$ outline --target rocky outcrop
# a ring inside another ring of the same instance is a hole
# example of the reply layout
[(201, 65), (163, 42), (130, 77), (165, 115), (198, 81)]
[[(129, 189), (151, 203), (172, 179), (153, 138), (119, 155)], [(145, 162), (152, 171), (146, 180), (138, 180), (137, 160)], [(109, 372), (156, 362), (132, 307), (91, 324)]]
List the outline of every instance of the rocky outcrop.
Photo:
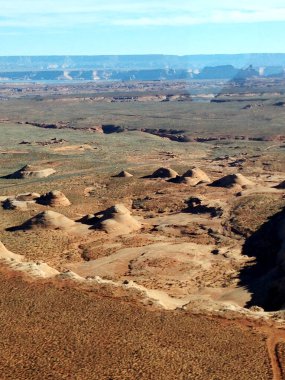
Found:
[(114, 177), (123, 178), (129, 178), (134, 176), (130, 173), (126, 171), (121, 171), (121, 172), (114, 176)]
[(30, 193), (25, 193), (19, 194), (14, 198), (18, 201), (21, 201), (32, 202), (39, 198), (40, 196), (40, 194), (38, 193), (32, 192)]
[(161, 167), (151, 174), (150, 178), (165, 178), (163, 179), (171, 178), (175, 178), (180, 175), (174, 170), (170, 168)]
[(88, 228), (85, 224), (78, 223), (59, 213), (52, 211), (48, 210), (40, 213), (28, 220), (23, 224), (17, 227), (8, 228), (7, 231), (24, 230), (28, 230), (37, 228), (59, 230), (65, 231), (73, 234), (82, 234), (88, 232)]
[(243, 188), (251, 187), (255, 185), (254, 182), (248, 179), (244, 176), (242, 174), (238, 173), (239, 174), (231, 174), (223, 177), (211, 183), (211, 186), (216, 187), (220, 187), (229, 188), (237, 186), (239, 186)]
[(194, 168), (190, 169), (183, 174), (180, 178), (180, 180), (183, 184), (184, 183), (194, 186), (200, 183), (209, 183), (212, 181), (211, 180), (207, 174), (202, 170), (196, 167), (192, 167)]
[(15, 199), (11, 198), (7, 198), (6, 200), (2, 202), (3, 209), (8, 210), (28, 211), (28, 202), (24, 201), (19, 201)]
[(58, 207), (67, 206), (71, 205), (71, 203), (68, 199), (61, 191), (55, 190), (50, 192), (49, 192), (39, 197), (36, 202), (40, 204), (49, 206), (54, 207)]
[(223, 209), (220, 203), (214, 201), (210, 201), (204, 198), (198, 197), (190, 197), (186, 202), (187, 206), (188, 206), (186, 210), (184, 211), (194, 214), (209, 214), (213, 217), (219, 217), (223, 215)]
[(122, 235), (137, 231), (137, 230), (141, 229), (142, 225), (137, 219), (132, 216), (130, 211), (122, 204), (118, 204), (111, 207), (104, 211), (93, 215), (89, 215), (82, 219), (81, 221), (93, 226), (94, 229), (99, 229), (104, 231), (109, 234), (116, 235)]
[(45, 178), (57, 172), (52, 168), (44, 168), (37, 166), (29, 165), (25, 165), (24, 167), (17, 171), (7, 176), (6, 178), (13, 179), (37, 178)]

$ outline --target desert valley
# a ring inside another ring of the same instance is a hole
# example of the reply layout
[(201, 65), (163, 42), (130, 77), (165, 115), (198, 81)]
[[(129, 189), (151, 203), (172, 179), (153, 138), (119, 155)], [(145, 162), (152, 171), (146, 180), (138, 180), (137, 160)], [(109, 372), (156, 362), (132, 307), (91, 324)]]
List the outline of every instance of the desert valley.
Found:
[(284, 79), (271, 77), (233, 81), (211, 79), (116, 82), (56, 83), (1, 83), (0, 88), (0, 169), (0, 227), (1, 379), (157, 379), (220, 379), (285, 379), (285, 371), (285, 110)]

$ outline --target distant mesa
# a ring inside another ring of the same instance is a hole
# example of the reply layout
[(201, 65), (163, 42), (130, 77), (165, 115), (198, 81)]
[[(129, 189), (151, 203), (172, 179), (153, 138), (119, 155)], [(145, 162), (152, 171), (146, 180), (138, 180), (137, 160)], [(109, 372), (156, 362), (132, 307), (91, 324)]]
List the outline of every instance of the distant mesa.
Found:
[(123, 178), (129, 178), (134, 176), (130, 173), (126, 171), (121, 171), (121, 172), (114, 176), (114, 177)]
[(241, 188), (251, 187), (255, 185), (252, 181), (248, 179), (244, 176), (242, 174), (238, 173), (239, 174), (231, 174), (223, 177), (211, 183), (210, 185), (216, 187), (220, 187), (229, 188), (237, 186), (243, 187)]
[[(18, 61), (13, 57), (2, 57), (0, 65), (0, 77), (4, 78), (9, 81), (31, 80), (58, 81), (94, 81), (94, 79), (108, 81), (177, 80), (210, 79), (239, 81), (254, 77), (279, 78), (284, 78), (284, 54), (251, 54), (252, 65), (246, 67), (248, 63), (248, 54), (241, 54), (237, 55), (213, 55), (183, 56), (150, 55), (110, 56), (90, 56), (86, 58), (81, 56), (68, 57), (62, 56), (54, 57), (18, 57)], [(138, 101), (143, 100), (143, 96), (117, 94), (112, 101)], [(162, 101), (180, 100), (189, 100), (189, 94), (170, 94), (162, 96)], [(155, 97), (155, 94), (146, 96), (146, 98)], [(263, 66), (262, 72), (258, 69)], [(17, 90), (22, 93), (22, 88)]]
[(153, 173), (149, 178), (175, 178), (180, 175), (174, 170), (170, 168), (161, 167), (154, 172)]
[(56, 172), (55, 170), (51, 168), (47, 168), (43, 169), (40, 167), (31, 165), (27, 165), (25, 166), (19, 170), (7, 176), (6, 178), (16, 179), (33, 178), (44, 178), (49, 176), (55, 173)]
[(71, 205), (71, 203), (68, 199), (61, 191), (55, 190), (50, 192), (49, 192), (39, 197), (36, 201), (39, 204), (45, 205), (53, 207), (58, 207), (67, 206)]
[(48, 210), (40, 213), (30, 219), (20, 226), (16, 227), (9, 228), (6, 230), (10, 231), (21, 230), (26, 230), (38, 228), (58, 230), (66, 231), (72, 233), (77, 234), (88, 233), (88, 226), (78, 223), (59, 213), (52, 211)]
[(132, 216), (130, 211), (122, 204), (117, 204), (104, 211), (93, 215), (89, 215), (82, 219), (82, 222), (92, 225), (94, 229), (100, 229), (104, 231), (109, 234), (118, 235), (122, 235), (130, 233), (139, 230), (142, 226), (140, 222), (136, 218)]

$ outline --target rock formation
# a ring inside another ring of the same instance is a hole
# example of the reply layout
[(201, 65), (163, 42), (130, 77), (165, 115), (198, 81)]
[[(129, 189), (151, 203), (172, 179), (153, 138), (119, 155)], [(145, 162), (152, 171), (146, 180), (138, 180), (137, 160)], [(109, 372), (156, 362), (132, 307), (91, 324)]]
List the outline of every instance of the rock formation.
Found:
[(6, 178), (16, 179), (33, 178), (44, 178), (49, 176), (55, 173), (56, 172), (54, 169), (50, 168), (42, 168), (37, 166), (27, 165), (25, 166), (19, 170), (7, 176)]
[(11, 198), (7, 198), (6, 200), (2, 202), (3, 209), (7, 210), (11, 210), (26, 211), (28, 208), (28, 202), (24, 201), (19, 201), (15, 199)]
[(57, 190), (55, 190), (47, 193), (39, 197), (36, 202), (40, 204), (41, 204), (53, 207), (58, 207), (67, 206), (71, 205), (71, 204), (67, 197), (61, 192)]
[(121, 171), (120, 173), (114, 176), (115, 177), (128, 178), (133, 177), (133, 175), (126, 171)]
[(130, 211), (122, 204), (117, 204), (102, 212), (98, 213), (93, 216), (88, 215), (85, 219), (85, 223), (92, 224), (94, 228), (97, 228), (102, 230), (109, 234), (120, 235), (127, 234), (139, 230), (141, 227), (141, 223), (137, 219), (132, 216)]
[(0, 260), (8, 261), (12, 261), (14, 260), (21, 261), (23, 256), (15, 254), (9, 251), (0, 240)]
[(13, 229), (21, 229), (23, 230), (37, 228), (51, 229), (67, 231), (68, 232), (77, 234), (86, 233), (88, 232), (88, 226), (78, 223), (59, 213), (52, 211), (48, 210), (40, 213), (35, 216), (27, 221), (21, 226)]
[(210, 183), (211, 181), (207, 174), (202, 170), (196, 167), (192, 167), (194, 168), (190, 169), (184, 173), (181, 177), (181, 182), (194, 186), (198, 184), (199, 183)]
[(254, 186), (254, 182), (251, 181), (241, 174), (237, 173), (239, 174), (231, 174), (223, 177), (211, 183), (211, 186), (218, 187), (231, 188), (236, 186), (240, 186), (241, 188), (245, 188)]
[(175, 178), (180, 175), (177, 172), (170, 168), (166, 168), (162, 167), (158, 169), (149, 177), (154, 178)]
[(40, 195), (39, 193), (32, 192), (30, 193), (24, 193), (16, 195), (15, 199), (18, 201), (23, 201), (30, 202), (35, 201), (38, 197), (39, 199)]

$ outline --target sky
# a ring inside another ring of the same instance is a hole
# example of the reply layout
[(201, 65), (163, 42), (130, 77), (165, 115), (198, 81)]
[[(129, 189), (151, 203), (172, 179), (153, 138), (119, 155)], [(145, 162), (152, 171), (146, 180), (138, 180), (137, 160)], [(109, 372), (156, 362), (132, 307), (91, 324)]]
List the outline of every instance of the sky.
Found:
[(175, 54), (179, 55), (204, 54), (271, 53), (285, 53), (285, 45), (283, 41), (285, 34), (285, 0), (137, 0), (0, 0), (0, 55), (90, 55), (113, 54)]

